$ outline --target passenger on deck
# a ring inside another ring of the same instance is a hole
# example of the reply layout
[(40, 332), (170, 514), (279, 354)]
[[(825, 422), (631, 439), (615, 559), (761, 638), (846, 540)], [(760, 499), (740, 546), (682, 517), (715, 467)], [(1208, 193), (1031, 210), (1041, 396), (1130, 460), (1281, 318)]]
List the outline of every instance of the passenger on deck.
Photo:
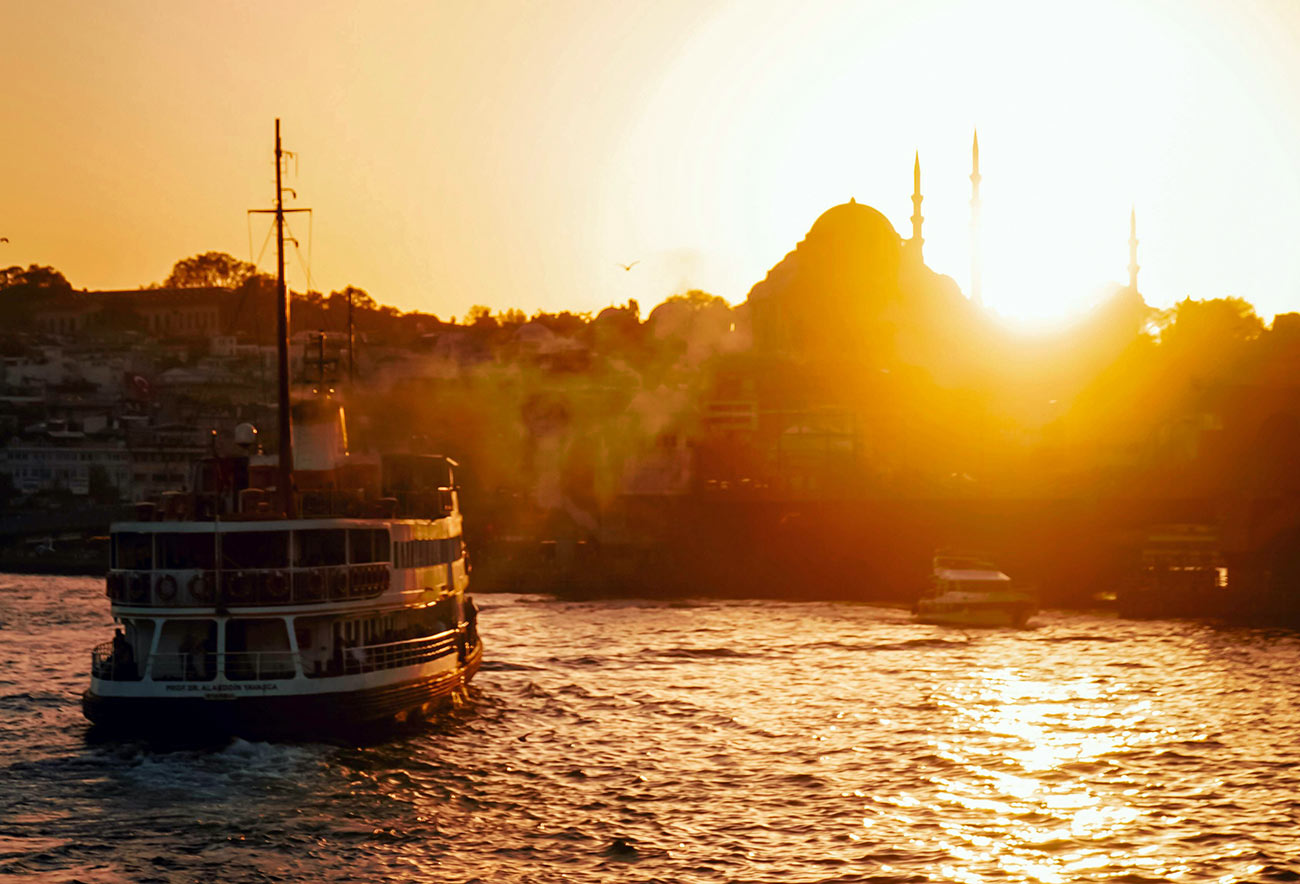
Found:
[(185, 680), (199, 680), (198, 663), (196, 659), (198, 648), (197, 637), (191, 633), (186, 633), (179, 645), (178, 649), (181, 656)]
[(112, 642), (112, 662), (111, 671), (114, 679), (133, 680), (138, 679), (138, 673), (132, 645), (125, 637), (121, 629), (116, 629)]
[(215, 637), (211, 634), (207, 634), (201, 641), (199, 647), (201, 654), (199, 665), (200, 677), (205, 680), (211, 679), (215, 675), (216, 655)]
[(365, 668), (366, 658), (364, 649), (358, 646), (354, 642), (350, 642), (348, 649), (348, 667), (354, 671), (361, 671)]

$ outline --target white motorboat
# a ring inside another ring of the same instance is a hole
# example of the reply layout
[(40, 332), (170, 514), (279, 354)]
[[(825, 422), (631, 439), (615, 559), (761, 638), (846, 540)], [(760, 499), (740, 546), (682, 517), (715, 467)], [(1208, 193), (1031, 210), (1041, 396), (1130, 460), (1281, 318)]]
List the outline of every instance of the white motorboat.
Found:
[(947, 625), (986, 627), (1024, 627), (1038, 609), (1037, 599), (1032, 592), (1016, 587), (1010, 577), (980, 555), (939, 551), (934, 557), (931, 585), (914, 606), (915, 617), (922, 622)]

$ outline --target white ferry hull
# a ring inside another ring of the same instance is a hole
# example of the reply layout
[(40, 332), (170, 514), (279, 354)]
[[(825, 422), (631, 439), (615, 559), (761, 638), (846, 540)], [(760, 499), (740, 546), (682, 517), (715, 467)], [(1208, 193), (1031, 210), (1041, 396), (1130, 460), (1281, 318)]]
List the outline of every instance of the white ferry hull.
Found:
[(346, 690), (293, 693), (237, 694), (220, 690), (221, 685), (208, 685), (193, 696), (97, 694), (94, 683), (82, 696), (83, 713), (99, 734), (181, 737), (235, 736), (265, 739), (326, 739), (332, 736), (354, 736), (426, 718), (441, 709), (458, 704), (465, 698), (469, 681), (480, 667), (483, 649), (480, 641), (461, 663), (449, 669)]

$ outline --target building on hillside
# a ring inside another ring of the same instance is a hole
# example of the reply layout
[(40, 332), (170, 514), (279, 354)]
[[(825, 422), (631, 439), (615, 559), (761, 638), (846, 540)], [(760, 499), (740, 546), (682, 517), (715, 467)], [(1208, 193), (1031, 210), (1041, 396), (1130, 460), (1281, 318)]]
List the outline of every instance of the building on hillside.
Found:
[(131, 487), (131, 456), (120, 434), (71, 430), (61, 421), (52, 421), (11, 439), (7, 446), (0, 448), (0, 474), (8, 475), (13, 486), (19, 493), (25, 494), (64, 489), (77, 496), (87, 496), (93, 489), (93, 475), (99, 469), (102, 481), (120, 492)]
[(188, 288), (184, 289), (150, 289), (115, 291), (71, 291), (54, 296), (34, 312), (34, 321), (39, 330), (52, 334), (79, 335), (98, 328), (134, 328), (157, 338), (204, 338), (230, 333), (239, 299), (235, 292), (220, 288)]

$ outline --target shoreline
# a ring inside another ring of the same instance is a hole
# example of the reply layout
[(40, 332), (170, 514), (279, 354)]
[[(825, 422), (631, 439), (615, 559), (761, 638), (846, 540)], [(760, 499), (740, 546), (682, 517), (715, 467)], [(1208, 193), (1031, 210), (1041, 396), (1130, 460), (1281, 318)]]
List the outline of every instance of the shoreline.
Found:
[(17, 576), (78, 576), (103, 578), (107, 576), (107, 568), (98, 563), (16, 560), (0, 559), (0, 574), (7, 574)]

